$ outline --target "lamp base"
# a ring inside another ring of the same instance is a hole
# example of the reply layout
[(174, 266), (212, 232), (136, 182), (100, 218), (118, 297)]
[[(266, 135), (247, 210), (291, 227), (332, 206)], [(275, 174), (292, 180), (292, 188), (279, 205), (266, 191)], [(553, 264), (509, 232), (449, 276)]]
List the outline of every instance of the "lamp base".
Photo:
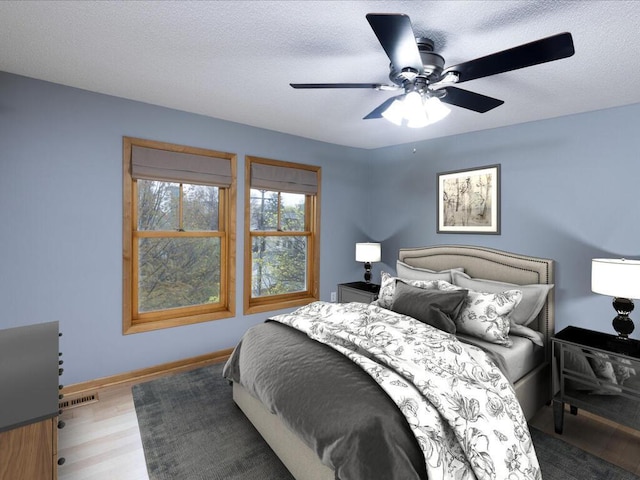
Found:
[(364, 279), (366, 283), (370, 283), (371, 279), (371, 263), (369, 262), (365, 262), (364, 265), (365, 272), (364, 275)]
[(613, 306), (618, 314), (613, 320), (612, 323), (614, 329), (620, 338), (628, 338), (630, 334), (634, 331), (634, 322), (629, 318), (629, 314), (634, 308), (634, 304), (631, 299), (616, 297), (613, 301)]

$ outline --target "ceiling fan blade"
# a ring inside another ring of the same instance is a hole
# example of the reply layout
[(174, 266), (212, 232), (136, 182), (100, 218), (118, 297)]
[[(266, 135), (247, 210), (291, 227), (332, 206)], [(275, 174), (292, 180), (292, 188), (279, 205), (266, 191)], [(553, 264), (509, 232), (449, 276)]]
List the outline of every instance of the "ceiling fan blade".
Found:
[(424, 69), (416, 42), (410, 19), (407, 15), (401, 14), (378, 14), (370, 13), (365, 16), (390, 60), (392, 65), (399, 70), (406, 68), (410, 68), (422, 74)]
[(523, 68), (572, 56), (575, 52), (571, 34), (565, 32), (499, 52), (447, 68), (443, 72), (442, 77), (451, 71), (459, 75), (458, 83)]
[(361, 88), (368, 89), (374, 89), (383, 90), (398, 89), (398, 87), (394, 85), (390, 85), (375, 83), (290, 83), (290, 86), (296, 89), (321, 89), (344, 88), (352, 88), (357, 89)]
[(369, 119), (382, 118), (382, 114), (395, 100), (404, 96), (405, 95), (398, 95), (388, 99), (367, 115), (362, 119)]
[(447, 87), (441, 90), (446, 91), (446, 95), (440, 99), (442, 102), (475, 111), (480, 113), (484, 113), (503, 104), (504, 101), (469, 91), (454, 87)]

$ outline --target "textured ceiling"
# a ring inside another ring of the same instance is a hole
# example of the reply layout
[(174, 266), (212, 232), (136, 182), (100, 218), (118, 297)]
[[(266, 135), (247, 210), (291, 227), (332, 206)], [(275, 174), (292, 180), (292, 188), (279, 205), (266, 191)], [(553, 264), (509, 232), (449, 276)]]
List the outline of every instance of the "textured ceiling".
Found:
[[(375, 148), (640, 102), (639, 76), (640, 72), (640, 1), (528, 1), (440, 0), (432, 1), (8, 1), (0, 2), (0, 70), (7, 72), (337, 144), (366, 148)], [(435, 39), (435, 49), (449, 66), (568, 30), (573, 36), (576, 53), (570, 58), (465, 83), (463, 88), (506, 101), (503, 105), (483, 115), (456, 107), (444, 121), (422, 129), (400, 128), (382, 119), (361, 119), (395, 92), (368, 90), (293, 90), (288, 83), (335, 82), (388, 83), (388, 59), (364, 16), (368, 13), (405, 13), (411, 18), (415, 34)]]

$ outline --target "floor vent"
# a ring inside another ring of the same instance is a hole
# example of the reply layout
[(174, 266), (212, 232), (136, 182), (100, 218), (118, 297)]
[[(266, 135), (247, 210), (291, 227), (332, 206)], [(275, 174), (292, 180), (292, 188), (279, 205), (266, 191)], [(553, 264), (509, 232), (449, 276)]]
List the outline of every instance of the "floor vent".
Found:
[(85, 405), (92, 403), (95, 403), (99, 401), (98, 395), (99, 394), (96, 393), (92, 394), (86, 395), (79, 397), (61, 400), (59, 403), (59, 409), (67, 409)]

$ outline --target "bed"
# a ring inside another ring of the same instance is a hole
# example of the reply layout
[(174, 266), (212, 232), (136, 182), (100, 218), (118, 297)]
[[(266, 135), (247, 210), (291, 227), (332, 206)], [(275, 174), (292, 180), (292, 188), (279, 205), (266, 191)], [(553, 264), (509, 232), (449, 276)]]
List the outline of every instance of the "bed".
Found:
[[(373, 478), (427, 479), (425, 461), (415, 431), (401, 405), (393, 403), (363, 369), (334, 349), (308, 339), (304, 333), (277, 322), (267, 322), (251, 328), (239, 343), (225, 368), (225, 376), (233, 383), (233, 399), (297, 480), (315, 480), (353, 478), (363, 475)], [(554, 332), (553, 281), (553, 261), (481, 247), (467, 246), (434, 246), (400, 249), (397, 265), (420, 272), (425, 270), (440, 272), (452, 269), (463, 269), (463, 280), (474, 286), (474, 281), (499, 282), (521, 286), (548, 286), (537, 316), (526, 326), (537, 333), (539, 346), (532, 347), (537, 361), (522, 368), (516, 379), (510, 379), (524, 419), (528, 420), (545, 404), (551, 400), (551, 338)], [(365, 436), (377, 439), (374, 446), (366, 445), (348, 434), (341, 452), (324, 436), (335, 416), (341, 417), (335, 423), (361, 425), (367, 430)], [(355, 473), (361, 455), (369, 455), (367, 462), (368, 474)], [(383, 307), (353, 305), (347, 309), (353, 312), (367, 308), (371, 316)], [(282, 406), (293, 398), (297, 404), (292, 413), (284, 413)], [(465, 333), (455, 333), (465, 343), (482, 344), (482, 340), (465, 338)], [(271, 377), (286, 378), (285, 385), (276, 385)], [(324, 304), (313, 307), (328, 312), (332, 307)], [(256, 371), (242, 371), (249, 363)], [(301, 428), (296, 422), (311, 424)], [(323, 412), (316, 412), (317, 406), (322, 406)], [(271, 358), (266, 357), (269, 350), (273, 351)]]

